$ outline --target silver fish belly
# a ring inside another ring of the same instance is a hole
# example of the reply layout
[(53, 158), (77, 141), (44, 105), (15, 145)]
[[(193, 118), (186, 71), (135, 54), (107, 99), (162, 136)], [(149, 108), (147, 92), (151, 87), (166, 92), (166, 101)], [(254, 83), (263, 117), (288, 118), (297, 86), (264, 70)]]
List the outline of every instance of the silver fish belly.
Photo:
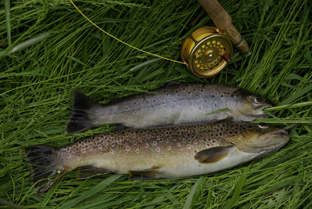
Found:
[(103, 106), (95, 103), (90, 99), (81, 93), (76, 91), (74, 95), (74, 103), (71, 117), (67, 125), (67, 133), (73, 133), (83, 131), (93, 127), (96, 127), (107, 124), (117, 124), (125, 127), (138, 128), (143, 128), (147, 127), (186, 124), (190, 123), (209, 122), (228, 118), (232, 118), (236, 121), (251, 121), (257, 118), (265, 117), (266, 115), (262, 110), (272, 105), (266, 99), (239, 88), (221, 85), (211, 84), (185, 84), (172, 86), (155, 90), (155, 94), (139, 94), (122, 99), (117, 102), (111, 103)]

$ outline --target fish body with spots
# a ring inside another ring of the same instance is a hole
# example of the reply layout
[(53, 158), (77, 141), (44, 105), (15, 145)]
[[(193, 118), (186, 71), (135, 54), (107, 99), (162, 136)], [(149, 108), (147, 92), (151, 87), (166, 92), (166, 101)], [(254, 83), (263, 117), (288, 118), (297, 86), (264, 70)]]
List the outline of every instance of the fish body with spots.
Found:
[(235, 121), (251, 121), (257, 118), (261, 118), (267, 116), (262, 110), (272, 105), (266, 99), (242, 89), (223, 85), (211, 84), (182, 84), (165, 87), (155, 90), (153, 95), (144, 93), (124, 98), (118, 101), (103, 105), (99, 105), (80, 92), (75, 91), (71, 118), (67, 125), (67, 133), (73, 133), (83, 131), (93, 127), (97, 127), (107, 124), (117, 124), (125, 127), (138, 128), (153, 127), (171, 125), (177, 125), (195, 123), (209, 122), (231, 118)]
[(57, 149), (52, 147), (41, 145), (28, 147), (28, 159), (33, 166), (33, 180), (35, 181), (52, 176), (58, 173), (65, 173), (77, 169), (93, 171), (93, 174), (115, 173), (122, 174), (129, 174), (135, 179), (175, 178), (205, 174), (214, 172), (229, 168), (264, 156), (278, 150), (288, 142), (289, 138), (285, 130), (276, 128), (260, 127), (256, 124), (246, 123), (241, 123), (230, 121), (221, 121), (213, 123), (156, 128), (122, 130), (103, 134), (91, 137), (77, 142), (66, 147)]

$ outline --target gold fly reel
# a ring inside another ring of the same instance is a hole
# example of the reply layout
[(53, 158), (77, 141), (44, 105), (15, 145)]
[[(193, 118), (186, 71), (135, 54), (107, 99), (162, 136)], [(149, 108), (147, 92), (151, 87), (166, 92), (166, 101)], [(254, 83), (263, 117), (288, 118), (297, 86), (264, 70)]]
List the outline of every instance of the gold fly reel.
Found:
[(220, 30), (214, 27), (206, 26), (198, 29), (188, 36), (184, 42), (182, 47), (181, 54), (182, 59), (188, 66), (192, 73), (199, 77), (207, 78), (212, 76), (218, 73), (225, 67), (227, 63), (231, 58), (233, 49), (232, 42), (230, 37)]

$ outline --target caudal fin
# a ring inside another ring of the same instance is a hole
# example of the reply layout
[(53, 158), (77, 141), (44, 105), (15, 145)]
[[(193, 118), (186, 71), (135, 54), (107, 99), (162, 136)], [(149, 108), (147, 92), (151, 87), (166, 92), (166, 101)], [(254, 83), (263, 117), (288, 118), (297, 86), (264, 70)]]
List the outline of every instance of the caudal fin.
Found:
[(60, 161), (58, 160), (55, 148), (53, 147), (41, 145), (37, 145), (35, 146), (31, 146), (24, 149), (24, 153), (27, 155), (28, 165), (29, 169), (31, 173), (31, 181), (36, 184), (36, 186), (44, 186), (43, 188), (39, 190), (39, 192), (43, 192), (47, 190), (53, 183), (54, 182), (48, 179), (51, 177), (55, 177), (57, 173), (58, 174), (62, 173), (59, 169), (58, 170)]
[(71, 134), (74, 133), (81, 132), (88, 129), (92, 128), (94, 126), (89, 116), (89, 109), (93, 107), (93, 106), (97, 104), (94, 102), (88, 97), (82, 93), (76, 90), (74, 90), (73, 94), (73, 98), (72, 113), (69, 121), (67, 124), (66, 131)]

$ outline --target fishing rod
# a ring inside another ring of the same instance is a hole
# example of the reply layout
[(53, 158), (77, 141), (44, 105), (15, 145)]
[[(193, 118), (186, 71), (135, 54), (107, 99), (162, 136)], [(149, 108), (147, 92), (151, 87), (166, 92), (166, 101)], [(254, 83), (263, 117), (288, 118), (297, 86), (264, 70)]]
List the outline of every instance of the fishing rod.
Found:
[(221, 71), (231, 59), (233, 52), (233, 45), (238, 49), (242, 56), (246, 57), (250, 55), (251, 51), (248, 44), (232, 23), (232, 18), (224, 9), (217, 0), (197, 0), (205, 10), (213, 21), (216, 27), (209, 26), (205, 26), (196, 30), (187, 36), (182, 46), (181, 55), (183, 62), (187, 64), (191, 72), (197, 76), (206, 78), (213, 76)]

